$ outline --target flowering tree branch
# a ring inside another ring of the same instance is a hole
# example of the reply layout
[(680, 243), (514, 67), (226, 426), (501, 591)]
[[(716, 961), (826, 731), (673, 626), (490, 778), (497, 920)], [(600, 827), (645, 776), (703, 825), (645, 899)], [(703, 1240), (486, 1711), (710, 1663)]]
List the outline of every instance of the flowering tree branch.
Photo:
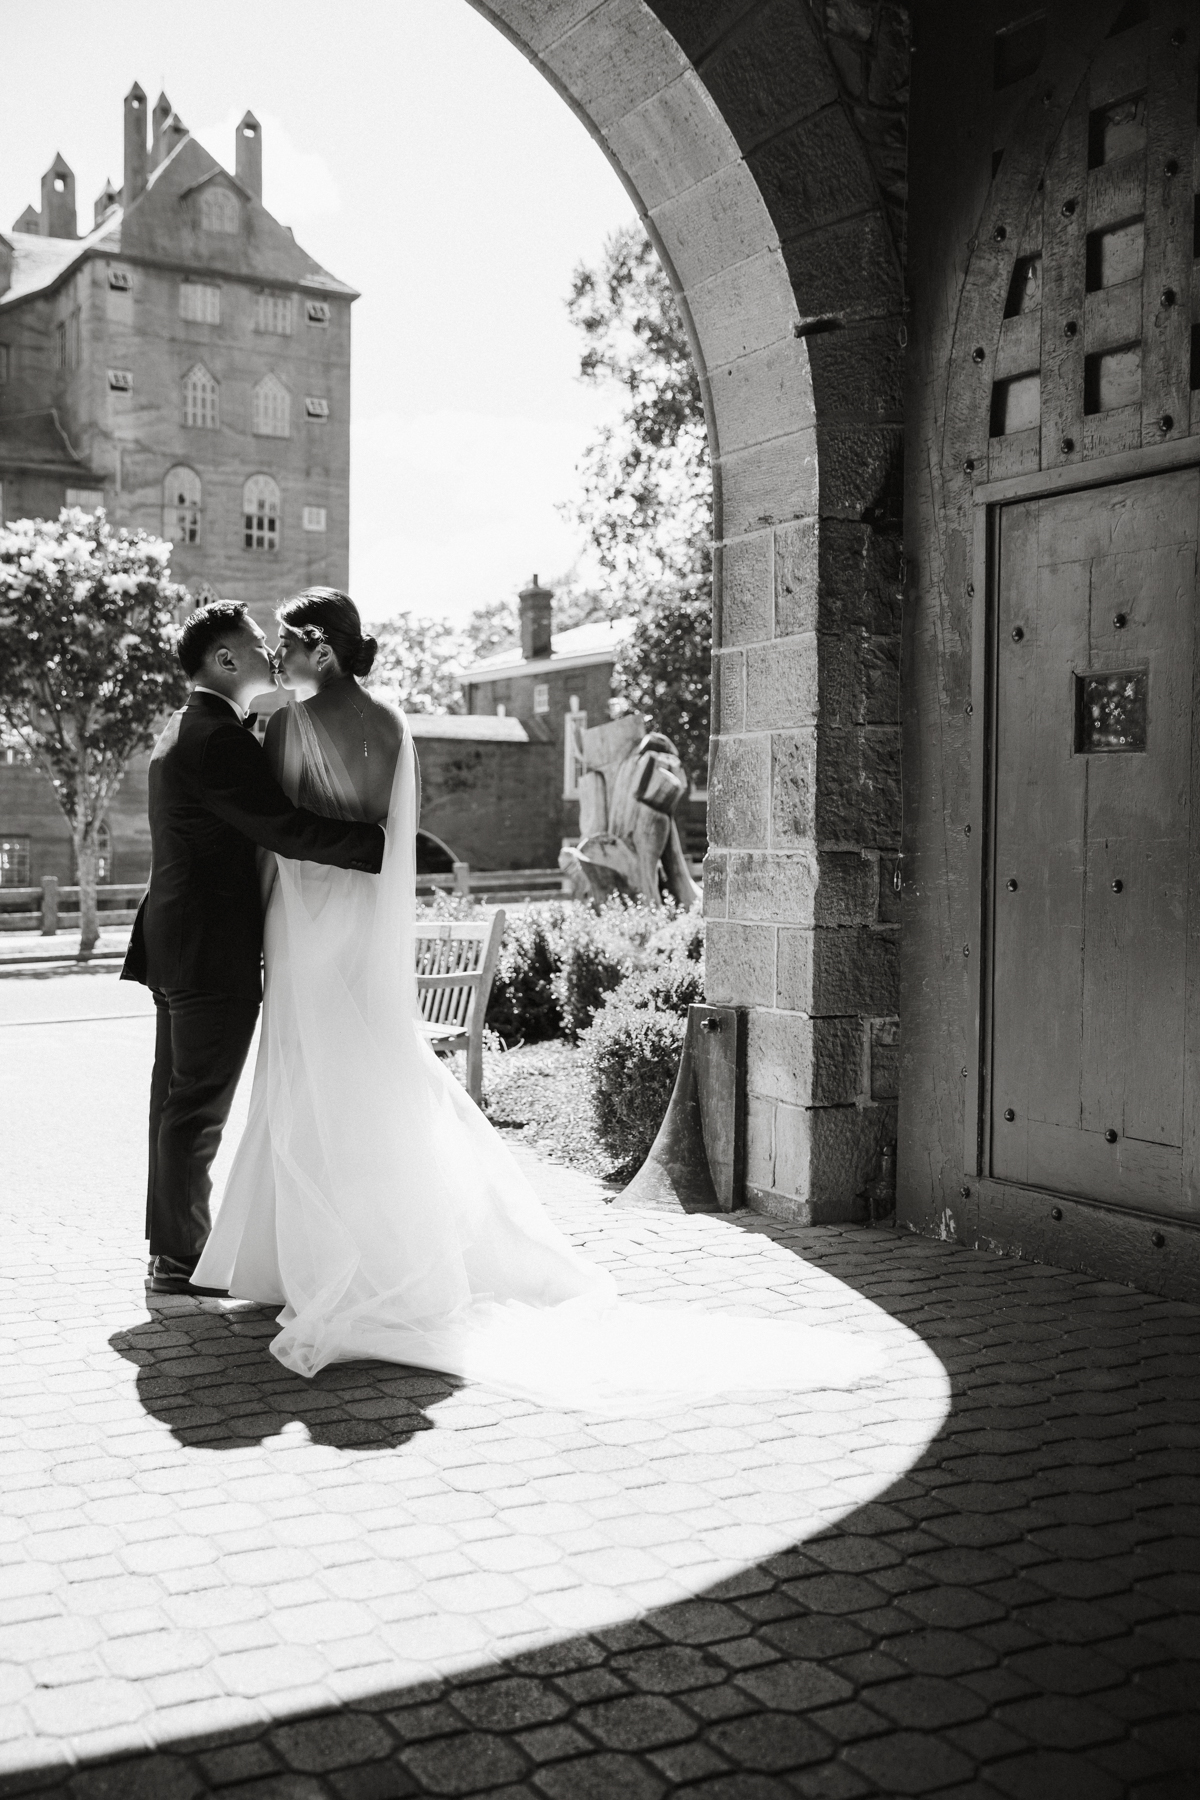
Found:
[(163, 714), (181, 701), (187, 686), (175, 656), (176, 612), (189, 596), (169, 579), (170, 544), (142, 533), (111, 529), (102, 510), (63, 509), (57, 521), (22, 520), (0, 528), (0, 719), (25, 745), (51, 785), (71, 831), (81, 895), (81, 957), (89, 954), (97, 938), (96, 870), (100, 828), (132, 757), (151, 745)]

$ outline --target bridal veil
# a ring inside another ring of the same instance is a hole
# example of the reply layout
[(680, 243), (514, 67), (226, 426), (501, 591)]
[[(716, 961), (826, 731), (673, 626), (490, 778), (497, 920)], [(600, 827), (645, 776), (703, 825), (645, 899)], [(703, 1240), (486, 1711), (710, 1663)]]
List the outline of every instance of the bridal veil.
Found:
[[(415, 968), (416, 769), (411, 735), (406, 727), (391, 792), (384, 862), (379, 876), (281, 859), (265, 922), (266, 985), (262, 1029), (248, 1121), (196, 1281), (246, 1299), (282, 1305), (272, 1353), (290, 1369), (309, 1377), (334, 1360), (373, 1358), (428, 1367), (553, 1405), (625, 1410), (716, 1389), (847, 1387), (878, 1369), (883, 1355), (873, 1340), (817, 1328), (619, 1301), (612, 1279), (578, 1252), (548, 1217), (506, 1145), (427, 1044), (419, 1028)], [(283, 785), (314, 810), (356, 816), (359, 809), (336, 752), (301, 704), (288, 711)]]

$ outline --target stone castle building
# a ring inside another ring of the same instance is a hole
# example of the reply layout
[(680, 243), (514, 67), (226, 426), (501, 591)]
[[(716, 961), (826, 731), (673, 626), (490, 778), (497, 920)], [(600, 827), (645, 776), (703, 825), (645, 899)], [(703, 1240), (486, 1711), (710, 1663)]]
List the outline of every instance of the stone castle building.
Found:
[[(96, 200), (91, 232), (78, 234), (74, 174), (59, 154), (43, 176), (40, 209), (28, 207), (0, 243), (0, 519), (56, 516), (63, 505), (104, 506), (111, 521), (173, 540), (172, 572), (197, 598), (215, 595), (247, 601), (266, 627), (279, 600), (312, 583), (347, 583), (351, 288), (320, 267), (262, 205), (262, 133), (251, 112), (238, 125), (232, 175), (195, 141), (162, 94), (151, 113), (136, 83), (124, 100), (124, 180), (119, 192), (108, 182)], [(0, 878), (13, 886), (72, 874), (67, 830), (39, 773), (8, 751), (0, 767)], [(109, 880), (139, 880), (148, 868), (143, 776), (134, 768), (110, 816)]]

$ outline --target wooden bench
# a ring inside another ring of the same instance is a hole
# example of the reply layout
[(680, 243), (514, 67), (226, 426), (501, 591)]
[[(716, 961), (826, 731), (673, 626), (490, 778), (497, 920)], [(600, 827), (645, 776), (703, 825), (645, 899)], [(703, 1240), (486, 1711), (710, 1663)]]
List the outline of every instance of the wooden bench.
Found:
[(498, 909), (488, 918), (467, 922), (440, 921), (417, 927), (416, 952), (417, 985), (424, 1033), (437, 1055), (449, 1055), (460, 1049), (465, 1051), (468, 1092), (477, 1105), (482, 1102), (482, 1045), (484, 1021), (505, 924), (504, 909)]

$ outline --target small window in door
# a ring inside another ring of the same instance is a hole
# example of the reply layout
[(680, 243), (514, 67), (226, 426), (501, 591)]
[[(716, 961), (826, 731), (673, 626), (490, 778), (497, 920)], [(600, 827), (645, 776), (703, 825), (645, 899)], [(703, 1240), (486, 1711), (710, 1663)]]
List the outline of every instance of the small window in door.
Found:
[(1084, 410), (1087, 415), (1115, 410), (1119, 407), (1141, 403), (1141, 345), (1131, 345), (1085, 357), (1084, 370)]
[(1075, 749), (1077, 754), (1092, 754), (1145, 751), (1147, 744), (1148, 705), (1148, 671), (1135, 670), (1079, 674), (1075, 676)]
[(1042, 258), (1039, 254), (1017, 259), (1009, 287), (1004, 314), (1004, 318), (1017, 317), (1041, 308)]
[(1086, 287), (1088, 292), (1095, 292), (1141, 277), (1144, 258), (1144, 218), (1135, 218), (1105, 230), (1089, 233), (1086, 242)]
[(1037, 427), (1040, 421), (1040, 374), (1034, 373), (996, 382), (993, 386), (990, 427), (990, 437), (1000, 437)]
[(1089, 168), (1095, 169), (1125, 156), (1144, 152), (1146, 145), (1146, 96), (1144, 92), (1093, 110), (1089, 116)]

